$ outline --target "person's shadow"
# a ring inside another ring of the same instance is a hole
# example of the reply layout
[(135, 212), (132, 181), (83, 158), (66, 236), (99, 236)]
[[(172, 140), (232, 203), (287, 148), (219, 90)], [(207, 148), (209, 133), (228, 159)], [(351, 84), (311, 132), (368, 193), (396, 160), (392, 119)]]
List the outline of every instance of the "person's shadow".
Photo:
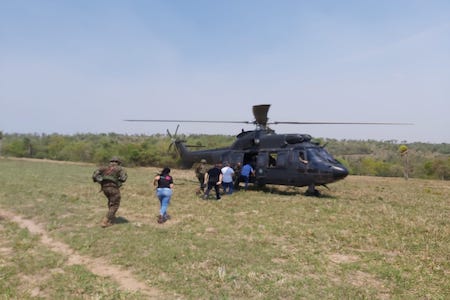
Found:
[(114, 223), (117, 224), (122, 224), (129, 223), (129, 221), (125, 218), (121, 216), (117, 217), (116, 216)]

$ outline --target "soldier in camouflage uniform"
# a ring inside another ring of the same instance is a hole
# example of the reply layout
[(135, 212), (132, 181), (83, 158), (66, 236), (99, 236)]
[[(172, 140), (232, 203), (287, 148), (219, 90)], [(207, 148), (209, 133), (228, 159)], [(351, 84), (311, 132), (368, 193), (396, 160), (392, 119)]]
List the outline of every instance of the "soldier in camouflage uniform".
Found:
[(239, 190), (240, 179), (240, 175), (242, 168), (241, 162), (238, 162), (233, 168), (235, 172), (234, 175), (234, 188), (235, 190)]
[(204, 190), (206, 186), (204, 182), (205, 176), (209, 168), (205, 159), (201, 159), (200, 163), (196, 166), (195, 171), (195, 173), (200, 185), (199, 189), (197, 190), (197, 194), (203, 194)]
[(127, 174), (125, 170), (121, 165), (121, 160), (116, 157), (112, 157), (109, 164), (110, 165), (101, 167), (94, 171), (93, 176), (92, 174), (93, 181), (98, 183), (101, 185), (101, 189), (107, 198), (108, 200), (108, 212), (106, 216), (102, 221), (101, 226), (106, 227), (113, 225), (115, 219), (115, 215), (118, 209), (119, 209), (121, 197), (120, 188), (127, 179)]

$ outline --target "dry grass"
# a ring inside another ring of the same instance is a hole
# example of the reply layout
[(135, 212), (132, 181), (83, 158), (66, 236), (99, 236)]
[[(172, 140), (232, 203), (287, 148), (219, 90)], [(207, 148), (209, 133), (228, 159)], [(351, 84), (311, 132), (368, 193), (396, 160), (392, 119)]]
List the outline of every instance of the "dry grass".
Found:
[[(31, 162), (0, 159), (1, 174), (0, 207), (33, 220), (44, 228), (52, 238), (67, 244), (78, 253), (93, 258), (100, 257), (113, 264), (131, 271), (136, 279), (169, 295), (176, 294), (183, 298), (239, 298), (325, 298), (330, 299), (353, 298), (389, 298), (443, 299), (449, 297), (450, 226), (449, 221), (450, 187), (448, 182), (395, 178), (351, 177), (330, 186), (331, 190), (322, 189), (323, 198), (312, 198), (303, 196), (304, 189), (283, 187), (269, 187), (264, 191), (239, 192), (229, 197), (224, 196), (220, 202), (202, 200), (195, 195), (196, 181), (191, 170), (172, 170), (176, 186), (170, 209), (173, 219), (163, 225), (156, 224), (158, 205), (151, 182), (158, 169), (152, 168), (128, 169), (129, 179), (122, 192), (123, 200), (119, 213), (121, 223), (105, 230), (97, 225), (106, 211), (105, 199), (89, 178), (95, 166), (54, 164), (46, 162)], [(21, 296), (23, 285), (30, 285), (27, 271), (18, 272), (21, 283), (11, 292)], [(13, 267), (15, 262), (8, 258), (9, 248), (4, 246), (0, 252), (0, 258)], [(89, 296), (99, 292), (93, 288)], [(43, 286), (39, 281), (31, 285)], [(64, 281), (59, 288), (64, 291)]]

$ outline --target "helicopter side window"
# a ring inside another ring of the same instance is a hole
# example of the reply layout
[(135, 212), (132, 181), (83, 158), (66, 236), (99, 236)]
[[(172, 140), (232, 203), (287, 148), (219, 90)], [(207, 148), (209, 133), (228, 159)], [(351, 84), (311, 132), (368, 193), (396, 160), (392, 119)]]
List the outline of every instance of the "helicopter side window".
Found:
[(270, 152), (269, 155), (269, 168), (273, 168), (277, 166), (277, 153), (275, 152)]
[(306, 158), (306, 153), (303, 151), (299, 151), (299, 157), (298, 157), (300, 162), (304, 164), (308, 164), (308, 160)]

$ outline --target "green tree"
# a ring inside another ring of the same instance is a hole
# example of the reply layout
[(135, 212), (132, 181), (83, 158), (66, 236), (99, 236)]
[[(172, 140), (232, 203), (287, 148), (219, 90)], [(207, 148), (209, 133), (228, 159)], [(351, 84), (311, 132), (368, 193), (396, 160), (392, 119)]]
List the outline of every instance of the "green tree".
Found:
[(15, 157), (25, 157), (26, 155), (26, 150), (24, 145), (23, 140), (22, 140), (17, 139), (13, 140), (7, 144), (5, 144), (4, 149), (5, 154)]
[(442, 157), (440, 157), (433, 160), (433, 167), (434, 173), (437, 178), (442, 180), (446, 180), (450, 179), (450, 157), (446, 159)]

